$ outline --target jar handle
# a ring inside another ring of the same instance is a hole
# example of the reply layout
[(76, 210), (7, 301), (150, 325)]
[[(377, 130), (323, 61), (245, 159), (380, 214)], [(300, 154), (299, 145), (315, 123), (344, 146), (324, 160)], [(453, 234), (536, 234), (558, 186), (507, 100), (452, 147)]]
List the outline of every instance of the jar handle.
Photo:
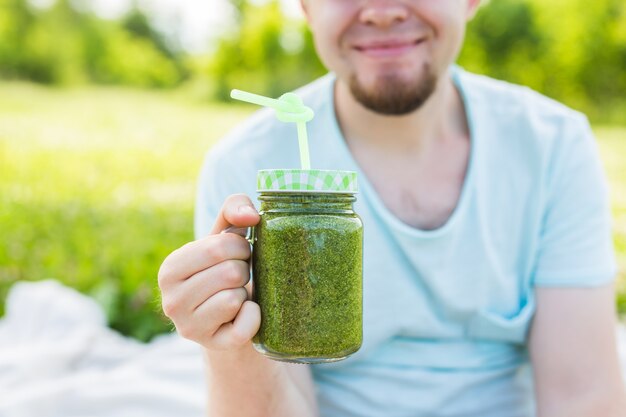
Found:
[(234, 233), (239, 235), (245, 238), (250, 244), (252, 246), (254, 242), (255, 236), (255, 232), (256, 226), (248, 227), (242, 227), (230, 226), (224, 230), (220, 233)]
[(245, 238), (248, 242), (250, 244), (251, 254), (248, 262), (249, 266), (250, 283), (252, 290), (252, 298), (254, 301), (254, 288), (253, 259), (254, 243), (256, 236), (255, 232), (256, 230), (256, 226), (246, 227), (240, 227), (230, 226), (224, 230), (220, 233), (234, 233), (239, 235)]

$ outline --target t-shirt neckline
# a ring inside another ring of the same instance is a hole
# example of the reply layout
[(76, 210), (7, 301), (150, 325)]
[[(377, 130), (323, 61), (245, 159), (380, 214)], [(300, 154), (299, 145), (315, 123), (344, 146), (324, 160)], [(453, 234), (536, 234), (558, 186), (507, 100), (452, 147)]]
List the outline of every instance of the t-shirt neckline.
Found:
[(462, 69), (453, 64), (449, 70), (452, 80), (460, 95), (466, 115), (470, 139), (470, 153), (465, 177), (457, 204), (452, 213), (442, 226), (430, 230), (422, 229), (406, 224), (387, 208), (350, 152), (340, 128), (335, 111), (334, 92), (336, 77), (332, 73), (326, 91), (330, 114), (332, 140), (336, 142), (337, 150), (343, 154), (342, 156), (348, 160), (353, 169), (357, 172), (359, 187), (361, 191), (360, 195), (369, 200), (376, 213), (392, 227), (399, 232), (413, 237), (426, 238), (436, 238), (447, 234), (454, 226), (467, 209), (473, 184), (475, 173), (476, 160), (478, 152), (478, 137), (476, 130), (474, 112), (475, 110), (471, 102), (464, 84)]

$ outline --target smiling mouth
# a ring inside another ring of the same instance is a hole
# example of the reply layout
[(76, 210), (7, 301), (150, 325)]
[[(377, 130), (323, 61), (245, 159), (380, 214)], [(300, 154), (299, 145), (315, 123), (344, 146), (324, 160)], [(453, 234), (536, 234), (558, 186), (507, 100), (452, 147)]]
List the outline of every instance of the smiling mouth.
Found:
[(355, 50), (369, 57), (376, 58), (396, 57), (404, 54), (410, 51), (420, 44), (424, 42), (424, 37), (419, 39), (411, 40), (396, 40), (378, 41), (354, 45)]

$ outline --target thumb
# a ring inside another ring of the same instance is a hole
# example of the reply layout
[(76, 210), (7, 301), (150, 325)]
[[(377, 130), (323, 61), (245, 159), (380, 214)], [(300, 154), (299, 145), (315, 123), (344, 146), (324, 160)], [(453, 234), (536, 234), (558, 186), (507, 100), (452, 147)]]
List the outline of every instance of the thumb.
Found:
[(222, 206), (211, 231), (211, 234), (217, 234), (232, 226), (236, 228), (247, 228), (255, 225), (260, 221), (260, 217), (249, 197), (244, 194), (235, 194), (228, 197)]

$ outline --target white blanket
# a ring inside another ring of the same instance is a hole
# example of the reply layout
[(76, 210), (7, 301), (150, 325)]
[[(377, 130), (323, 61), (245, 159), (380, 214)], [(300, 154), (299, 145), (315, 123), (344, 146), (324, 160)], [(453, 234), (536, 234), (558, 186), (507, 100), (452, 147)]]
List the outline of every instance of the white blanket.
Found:
[(0, 417), (199, 417), (204, 415), (205, 397), (206, 393), (201, 352), (199, 346), (174, 334), (159, 336), (147, 345), (122, 336), (107, 327), (103, 311), (95, 301), (54, 281), (44, 281), (36, 283), (20, 282), (11, 287), (7, 300), (5, 317), (0, 320)]
[[(20, 282), (12, 287), (7, 299), (6, 314), (0, 321), (0, 417), (203, 417), (206, 387), (203, 377), (203, 363), (199, 346), (174, 334), (159, 336), (147, 345), (122, 336), (107, 327), (104, 313), (95, 301), (54, 281)], [(626, 377), (626, 329), (620, 325), (618, 335), (622, 368)]]

